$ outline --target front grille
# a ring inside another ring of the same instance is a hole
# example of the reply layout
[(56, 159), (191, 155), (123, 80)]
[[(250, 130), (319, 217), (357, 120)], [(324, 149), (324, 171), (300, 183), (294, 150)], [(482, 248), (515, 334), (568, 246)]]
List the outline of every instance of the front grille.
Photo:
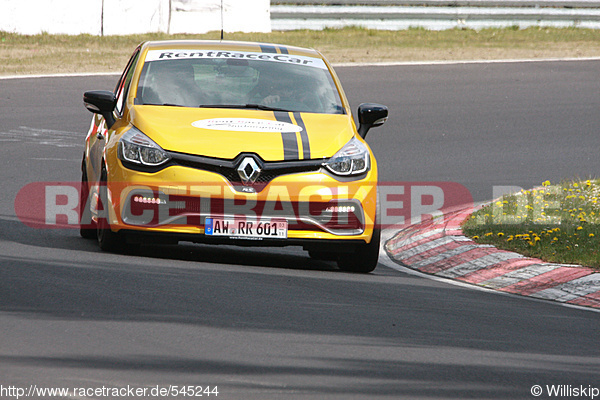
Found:
[(252, 157), (261, 168), (261, 172), (254, 184), (249, 184), (246, 186), (251, 186), (257, 191), (262, 190), (269, 182), (278, 177), (291, 174), (301, 173), (316, 172), (320, 170), (326, 159), (289, 161), (283, 162), (265, 162), (257, 155), (253, 153), (242, 153), (232, 160), (185, 154), (181, 153), (169, 152), (171, 159), (170, 165), (178, 165), (190, 168), (213, 172), (221, 175), (227, 179), (233, 186), (241, 186), (242, 182), (237, 169), (244, 158), (248, 157)]

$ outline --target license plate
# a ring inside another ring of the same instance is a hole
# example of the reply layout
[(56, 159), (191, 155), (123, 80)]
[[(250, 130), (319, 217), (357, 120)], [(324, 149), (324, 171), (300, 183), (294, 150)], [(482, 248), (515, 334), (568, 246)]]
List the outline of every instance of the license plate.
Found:
[(277, 220), (265, 219), (257, 220), (229, 218), (206, 218), (205, 223), (205, 234), (212, 236), (223, 236), (241, 238), (272, 238), (276, 239), (287, 238), (287, 221), (283, 220)]

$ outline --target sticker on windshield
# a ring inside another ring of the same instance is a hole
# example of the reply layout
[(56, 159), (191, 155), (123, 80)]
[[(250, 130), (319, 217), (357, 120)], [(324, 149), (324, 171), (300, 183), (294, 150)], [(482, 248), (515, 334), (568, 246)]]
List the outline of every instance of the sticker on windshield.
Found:
[(303, 130), (300, 126), (285, 122), (259, 119), (239, 118), (216, 118), (210, 119), (199, 120), (192, 123), (193, 127), (204, 129), (230, 131), (261, 132), (300, 132)]
[(180, 50), (149, 50), (145, 59), (146, 62), (153, 61), (191, 59), (236, 59), (253, 60), (271, 62), (285, 63), (308, 66), (323, 69), (327, 69), (326, 65), (322, 59), (318, 58), (294, 55), (286, 54), (279, 54), (255, 52), (229, 51), (207, 50)]

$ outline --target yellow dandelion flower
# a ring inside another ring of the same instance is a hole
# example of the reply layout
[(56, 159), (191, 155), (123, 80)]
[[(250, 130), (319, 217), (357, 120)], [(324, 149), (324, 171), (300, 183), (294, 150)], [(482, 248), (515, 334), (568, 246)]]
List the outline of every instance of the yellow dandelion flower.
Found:
[(578, 231), (583, 229), (583, 227), (579, 226), (577, 228)]
[(497, 235), (499, 236), (497, 237), (503, 237), (504, 235), (504, 233), (503, 232), (499, 232)]
[(590, 233), (588, 236), (591, 238), (595, 236), (594, 233)]

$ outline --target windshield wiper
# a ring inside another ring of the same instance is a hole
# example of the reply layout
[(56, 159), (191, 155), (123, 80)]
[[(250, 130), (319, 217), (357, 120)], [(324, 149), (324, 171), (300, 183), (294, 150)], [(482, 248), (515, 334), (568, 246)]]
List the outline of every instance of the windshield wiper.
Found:
[(179, 107), (186, 107), (186, 106), (178, 104), (170, 103), (144, 103), (142, 105), (162, 106)]
[(273, 107), (265, 105), (259, 104), (216, 104), (212, 105), (199, 105), (198, 108), (216, 108), (239, 109), (254, 109), (270, 111), (283, 111), (288, 112), (289, 110), (281, 108)]

